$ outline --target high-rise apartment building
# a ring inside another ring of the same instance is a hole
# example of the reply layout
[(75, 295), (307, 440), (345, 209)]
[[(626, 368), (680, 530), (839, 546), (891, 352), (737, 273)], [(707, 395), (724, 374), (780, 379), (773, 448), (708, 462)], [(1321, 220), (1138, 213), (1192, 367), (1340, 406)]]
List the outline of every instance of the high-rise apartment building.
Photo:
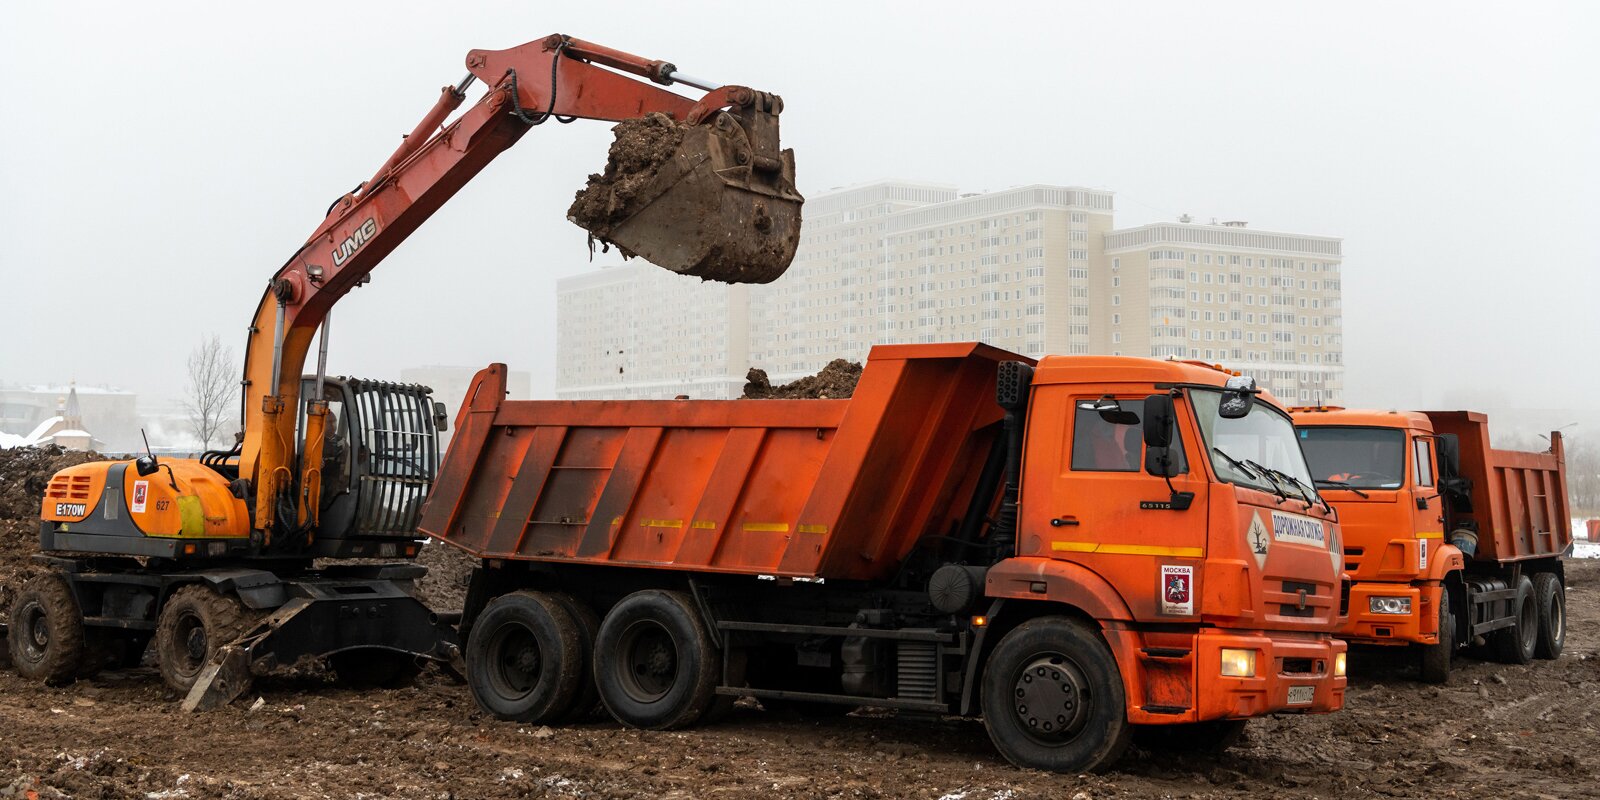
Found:
[(1115, 231), (1112, 192), (1084, 188), (1038, 185), (966, 195), (949, 186), (892, 181), (838, 190), (807, 200), (801, 244), (789, 272), (770, 285), (741, 287), (695, 282), (647, 265), (613, 267), (559, 283), (557, 396), (570, 399), (605, 397), (736, 397), (748, 366), (762, 367), (777, 381), (812, 373), (835, 357), (861, 361), (874, 343), (980, 341), (1036, 357), (1048, 353), (1114, 353), (1203, 359), (1248, 371), (1288, 401), (1336, 401), (1342, 384), (1339, 266), (1341, 239), (1251, 230), (1243, 224), (1162, 223)]

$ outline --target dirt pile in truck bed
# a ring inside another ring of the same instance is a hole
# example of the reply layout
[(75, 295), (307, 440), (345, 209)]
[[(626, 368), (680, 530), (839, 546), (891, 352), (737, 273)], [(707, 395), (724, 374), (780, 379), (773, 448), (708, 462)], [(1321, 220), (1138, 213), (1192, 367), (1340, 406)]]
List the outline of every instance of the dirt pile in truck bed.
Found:
[[(672, 157), (683, 139), (684, 129), (663, 113), (651, 113), (646, 116), (622, 121), (613, 128), (615, 135), (604, 174), (590, 174), (586, 187), (578, 192), (568, 211), (568, 219), (591, 232), (593, 238), (605, 242), (605, 232), (625, 218), (630, 202), (654, 177), (658, 169)], [(623, 248), (624, 255), (632, 257), (632, 253)]]
[(52, 475), (62, 468), (104, 458), (92, 452), (69, 451), (50, 444), (50, 446), (0, 449), (0, 621), (4, 621), (13, 594), (33, 568), (31, 558), (37, 552), (39, 511), (43, 493)]
[(817, 373), (777, 387), (772, 387), (766, 371), (753, 367), (748, 371), (742, 399), (839, 399), (851, 397), (863, 371), (862, 364), (836, 358)]

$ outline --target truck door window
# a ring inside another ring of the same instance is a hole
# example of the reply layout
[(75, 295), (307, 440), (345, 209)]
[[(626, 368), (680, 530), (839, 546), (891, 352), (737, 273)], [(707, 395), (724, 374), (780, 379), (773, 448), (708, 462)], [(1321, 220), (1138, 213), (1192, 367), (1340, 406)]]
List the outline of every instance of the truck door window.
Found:
[[(1134, 472), (1143, 471), (1143, 424), (1115, 424), (1104, 419), (1099, 412), (1076, 406), (1073, 429), (1072, 460), (1071, 468), (1075, 471)], [(1179, 431), (1173, 431), (1171, 451), (1180, 473), (1188, 472)], [(1123, 411), (1142, 417), (1142, 398), (1119, 398)]]
[(1418, 439), (1413, 441), (1414, 449), (1415, 471), (1417, 477), (1416, 485), (1420, 487), (1430, 487), (1434, 485), (1433, 473), (1428, 440)]

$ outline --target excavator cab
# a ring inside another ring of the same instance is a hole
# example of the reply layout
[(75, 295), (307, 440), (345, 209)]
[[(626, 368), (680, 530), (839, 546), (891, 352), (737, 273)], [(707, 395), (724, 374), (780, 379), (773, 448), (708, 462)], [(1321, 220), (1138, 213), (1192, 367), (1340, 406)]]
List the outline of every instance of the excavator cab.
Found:
[[(431, 389), (425, 386), (345, 377), (325, 377), (321, 397), (329, 405), (322, 450), (322, 484), (319, 520), (314, 546), (319, 556), (394, 557), (406, 554), (404, 546), (416, 538), (415, 528), (423, 503), (435, 477), (440, 459), (438, 434), (446, 425), (441, 405), (432, 402)], [(302, 381), (302, 398), (318, 398), (315, 378), (308, 376)], [(298, 453), (304, 458), (306, 427), (302, 402)]]

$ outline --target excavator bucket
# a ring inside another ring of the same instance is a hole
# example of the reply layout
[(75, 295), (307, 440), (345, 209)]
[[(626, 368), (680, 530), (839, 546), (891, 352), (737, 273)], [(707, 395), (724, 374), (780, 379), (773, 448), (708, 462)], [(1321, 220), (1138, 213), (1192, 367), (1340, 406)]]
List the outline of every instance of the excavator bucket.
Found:
[(638, 256), (674, 272), (730, 283), (768, 283), (785, 273), (798, 247), (803, 197), (795, 190), (793, 151), (778, 149), (778, 119), (782, 100), (772, 95), (753, 93), (753, 102), (715, 113), (696, 124), (687, 124), (658, 113), (618, 123), (605, 174), (592, 176), (569, 210), (569, 219), (589, 231), (593, 240), (618, 247), (625, 256)]

